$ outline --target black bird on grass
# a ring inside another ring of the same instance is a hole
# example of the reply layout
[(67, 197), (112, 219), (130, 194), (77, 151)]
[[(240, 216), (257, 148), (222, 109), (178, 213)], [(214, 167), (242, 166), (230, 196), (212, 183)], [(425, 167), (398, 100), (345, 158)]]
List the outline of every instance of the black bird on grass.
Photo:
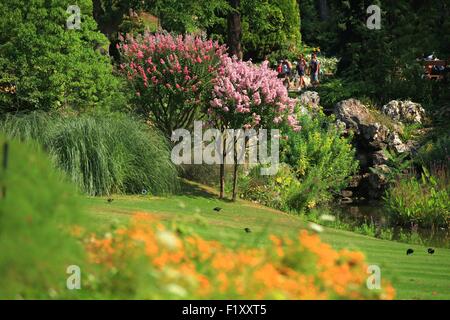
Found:
[(223, 209), (219, 207), (216, 207), (212, 210), (219, 212)]
[(414, 250), (410, 248), (408, 249), (407, 249), (406, 253), (407, 255), (411, 255), (414, 251)]
[(244, 228), (245, 232), (247, 233), (251, 233), (251, 232), (250, 228)]
[(435, 252), (436, 251), (432, 248), (428, 248), (427, 252), (430, 254), (434, 254)]
[(115, 199), (109, 198), (107, 200), (108, 203), (112, 203), (114, 200)]

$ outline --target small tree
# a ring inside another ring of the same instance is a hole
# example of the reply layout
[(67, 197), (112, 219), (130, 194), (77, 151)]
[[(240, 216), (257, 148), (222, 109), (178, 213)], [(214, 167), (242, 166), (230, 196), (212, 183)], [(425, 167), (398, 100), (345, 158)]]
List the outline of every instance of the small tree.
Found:
[[(269, 68), (267, 60), (260, 67), (249, 62), (244, 62), (235, 58), (223, 57), (219, 77), (214, 80), (213, 97), (207, 112), (211, 121), (224, 132), (227, 129), (268, 129), (280, 126), (284, 121), (295, 130), (300, 130), (295, 114), (295, 107), (296, 103), (294, 99), (289, 98), (288, 93), (281, 80), (277, 77), (277, 73)], [(236, 186), (238, 170), (237, 153), (236, 147), (237, 137), (235, 136), (233, 141), (234, 161), (233, 190), (233, 201), (237, 196), (237, 190)], [(224, 186), (224, 166), (222, 162), (220, 173), (220, 194), (223, 198)], [(223, 157), (226, 157), (226, 144), (224, 140), (223, 145)]]
[(118, 45), (125, 60), (121, 67), (134, 89), (136, 94), (137, 111), (150, 119), (169, 137), (174, 129), (191, 127), (194, 120), (200, 117), (199, 113), (200, 107), (209, 101), (212, 88), (212, 81), (216, 76), (225, 48), (216, 42), (189, 35), (181, 36), (175, 36), (171, 34), (147, 34), (137, 38), (129, 37)]

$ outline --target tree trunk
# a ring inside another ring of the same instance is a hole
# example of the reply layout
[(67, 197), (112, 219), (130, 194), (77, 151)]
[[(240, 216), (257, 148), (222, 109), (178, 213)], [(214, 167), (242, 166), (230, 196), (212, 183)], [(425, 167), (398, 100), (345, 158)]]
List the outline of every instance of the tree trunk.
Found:
[(322, 21), (328, 20), (329, 16), (329, 8), (327, 2), (327, 0), (319, 0), (319, 9), (320, 17)]
[(237, 147), (237, 137), (234, 137), (233, 144), (234, 155), (233, 153), (234, 162), (233, 167), (234, 165), (233, 178), (232, 201), (236, 201), (237, 197), (237, 186), (238, 166), (238, 159), (236, 145)]
[(231, 56), (236, 55), (239, 59), (243, 59), (243, 54), (241, 41), (242, 37), (242, 31), (240, 11), (240, 0), (228, 0), (229, 3), (232, 9), (228, 15), (228, 39), (227, 43), (229, 50)]
[(220, 165), (220, 191), (219, 198), (222, 199), (224, 198), (225, 178), (225, 165), (226, 147), (226, 138), (223, 134), (223, 144), (222, 161)]

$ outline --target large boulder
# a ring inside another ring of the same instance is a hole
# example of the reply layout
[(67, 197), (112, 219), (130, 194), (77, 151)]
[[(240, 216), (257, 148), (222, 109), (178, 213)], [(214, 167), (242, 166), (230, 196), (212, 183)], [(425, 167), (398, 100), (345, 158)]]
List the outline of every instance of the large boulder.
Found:
[(355, 99), (349, 99), (340, 102), (336, 104), (334, 108), (334, 112), (336, 119), (341, 122), (345, 123), (348, 129), (353, 129), (357, 134), (361, 133), (361, 125), (368, 125), (374, 121), (373, 117), (367, 108), (359, 100)]
[(425, 117), (425, 111), (420, 104), (409, 101), (392, 100), (387, 104), (382, 107), (382, 112), (393, 120), (408, 123), (422, 123)]

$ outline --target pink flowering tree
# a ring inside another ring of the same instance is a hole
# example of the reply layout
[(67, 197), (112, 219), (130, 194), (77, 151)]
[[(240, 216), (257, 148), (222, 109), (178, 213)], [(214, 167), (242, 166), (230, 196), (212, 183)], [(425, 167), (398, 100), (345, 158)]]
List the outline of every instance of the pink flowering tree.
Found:
[[(283, 124), (289, 125), (296, 131), (300, 129), (295, 113), (296, 101), (288, 97), (288, 92), (281, 80), (277, 77), (277, 73), (269, 68), (267, 60), (259, 66), (249, 62), (245, 62), (227, 56), (222, 58), (222, 64), (219, 71), (219, 76), (214, 80), (213, 95), (207, 112), (212, 123), (223, 131), (227, 129), (268, 129), (276, 127), (281, 128)], [(237, 194), (236, 186), (238, 169), (236, 143), (236, 137), (234, 137), (233, 145), (234, 151), (233, 201)], [(224, 188), (224, 167), (222, 163), (220, 173), (220, 194), (223, 198)], [(223, 157), (227, 151), (224, 143), (224, 148)]]
[(121, 65), (121, 69), (132, 85), (136, 99), (135, 103), (139, 112), (148, 118), (170, 138), (173, 130), (180, 128), (189, 128), (195, 119), (200, 117), (199, 111), (210, 99), (212, 88), (212, 81), (216, 76), (226, 49), (215, 42), (188, 35), (182, 36), (175, 36), (171, 34), (153, 34), (147, 33), (136, 38), (128, 35), (126, 39), (120, 38), (121, 42), (117, 46), (125, 61)]

